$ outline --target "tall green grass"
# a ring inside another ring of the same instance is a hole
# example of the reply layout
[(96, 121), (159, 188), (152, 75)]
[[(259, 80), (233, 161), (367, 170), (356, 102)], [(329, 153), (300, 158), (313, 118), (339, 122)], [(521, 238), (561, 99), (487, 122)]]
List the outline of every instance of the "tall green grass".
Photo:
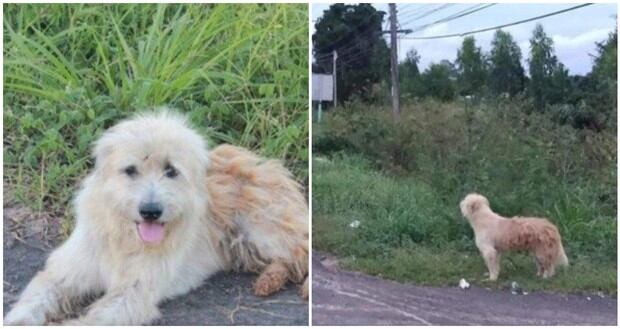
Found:
[[(460, 213), (458, 203), (467, 193), (475, 191), (488, 197), (494, 210), (507, 216), (524, 215), (549, 217), (559, 228), (572, 266), (552, 281), (541, 282), (535, 278), (534, 262), (527, 256), (507, 256), (503, 263), (502, 281), (517, 280), (529, 289), (550, 289), (566, 291), (597, 290), (615, 294), (617, 257), (616, 180), (616, 136), (610, 132), (595, 133), (554, 124), (546, 115), (521, 113), (519, 104), (485, 105), (469, 108), (459, 104), (424, 102), (404, 109), (401, 122), (394, 125), (389, 110), (381, 108), (357, 107), (345, 108), (329, 115), (314, 137), (313, 188), (313, 247), (341, 255), (349, 267), (396, 279), (427, 284), (455, 284), (462, 277), (482, 284), (482, 275), (486, 269), (475, 247), (472, 230)], [(359, 228), (349, 226), (359, 220)]]
[(307, 4), (115, 4), (111, 5), (75, 4), (4, 4), (4, 181), (11, 198), (16, 198), (36, 209), (63, 211), (78, 181), (91, 165), (89, 150), (91, 144), (107, 127), (139, 110), (166, 105), (187, 113), (194, 125), (213, 144), (228, 142), (254, 149), (266, 156), (284, 159), (302, 181), (307, 178), (308, 92), (308, 41)]

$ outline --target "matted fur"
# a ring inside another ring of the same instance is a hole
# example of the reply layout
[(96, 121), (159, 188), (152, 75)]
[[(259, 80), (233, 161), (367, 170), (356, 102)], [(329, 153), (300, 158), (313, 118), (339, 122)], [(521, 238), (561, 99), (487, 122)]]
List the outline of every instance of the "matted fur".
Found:
[[(254, 287), (256, 295), (265, 296), (279, 290), (289, 280), (307, 285), (308, 259), (308, 218), (307, 203), (299, 185), (279, 162), (260, 158), (248, 150), (228, 145), (219, 146), (209, 153), (203, 139), (189, 127), (184, 118), (166, 111), (144, 115), (122, 122), (106, 131), (94, 148), (95, 168), (85, 179), (75, 200), (76, 226), (68, 239), (50, 255), (43, 270), (34, 277), (4, 320), (4, 324), (42, 325), (63, 317), (66, 301), (90, 294), (104, 293), (78, 319), (64, 320), (64, 324), (133, 325), (150, 323), (159, 316), (157, 305), (162, 300), (188, 292), (217, 271), (238, 270), (260, 273)], [(163, 241), (154, 244), (144, 242), (138, 233), (138, 225), (142, 220), (137, 207), (146, 200), (156, 200), (163, 205), (164, 211), (159, 221), (165, 223)], [(167, 176), (169, 166), (173, 166), (179, 174), (172, 177)], [(135, 165), (137, 174), (129, 175), (125, 169)]]
[(519, 251), (530, 251), (534, 256), (537, 268), (537, 275), (547, 278), (554, 275), (556, 266), (569, 264), (563, 248), (560, 235), (556, 227), (545, 218), (521, 217), (506, 218), (493, 212), (488, 201), (483, 195), (473, 193), (466, 196), (460, 203), (460, 208), (463, 216), (467, 218), (473, 229), (475, 234), (476, 245), (480, 251), (488, 268), (491, 281), (497, 280), (499, 274), (501, 253), (512, 250)]

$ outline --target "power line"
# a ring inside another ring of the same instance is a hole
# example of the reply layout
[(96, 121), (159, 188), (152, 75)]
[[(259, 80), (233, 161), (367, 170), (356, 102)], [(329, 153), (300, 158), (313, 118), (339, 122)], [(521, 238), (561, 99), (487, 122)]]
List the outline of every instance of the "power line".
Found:
[[(356, 53), (355, 51), (359, 49), (359, 46), (363, 45), (362, 40), (352, 40), (351, 42), (347, 42), (351, 45), (350, 46), (345, 48), (344, 47), (340, 47), (337, 49), (338, 53), (338, 57), (342, 58)], [(316, 62), (317, 61), (322, 60), (326, 58), (330, 58), (334, 55), (331, 53), (327, 54), (325, 54), (321, 56), (315, 57)], [(364, 52), (362, 51), (358, 51), (358, 53)]]
[(352, 56), (351, 56), (345, 60), (338, 61), (337, 64), (341, 69), (349, 64), (356, 62), (360, 59), (365, 58), (365, 54), (364, 52), (360, 52), (356, 54)]
[(408, 3), (410, 4), (406, 4), (401, 7), (401, 11), (409, 10), (413, 8), (416, 5), (412, 3)]
[[(347, 56), (350, 54), (354, 53), (354, 51), (359, 49), (359, 47), (364, 45), (364, 41), (363, 39), (353, 38), (347, 42), (343, 45), (335, 49), (336, 50), (338, 51), (338, 56), (341, 57)], [(325, 54), (318, 56), (314, 57), (316, 61), (322, 60), (326, 58), (331, 58), (333, 54), (331, 53), (325, 53)]]
[(409, 18), (411, 19), (407, 21), (400, 24), (401, 26), (405, 26), (410, 23), (419, 19), (426, 17), (444, 9), (448, 8), (455, 5), (456, 4), (452, 4), (448, 3), (449, 4), (444, 4), (438, 7), (432, 9), (423, 13)]
[[(385, 12), (380, 11), (376, 11), (374, 12), (368, 16), (365, 22), (361, 22), (350, 29), (350, 31), (355, 31), (360, 27), (365, 24), (369, 24), (370, 23), (373, 16)], [(335, 41), (326, 46), (322, 47), (328, 49), (329, 49), (336, 45), (339, 42), (351, 36), (355, 36), (355, 33), (351, 34), (346, 34), (342, 36)], [(353, 39), (340, 46), (339, 48), (342, 48), (346, 46), (350, 43), (355, 41), (354, 37)], [(362, 34), (369, 31), (372, 27), (373, 26), (369, 26), (369, 27), (360, 33), (361, 34)], [(331, 53), (326, 53), (322, 58), (326, 58), (327, 56), (331, 56)], [(318, 56), (314, 59), (318, 60)]]
[(434, 25), (451, 21), (480, 11), (496, 5), (496, 3), (489, 4), (478, 4), (458, 12), (452, 15), (446, 17), (424, 25), (418, 27), (413, 29), (413, 33), (421, 31), (429, 27)]
[(506, 24), (467, 32), (451, 34), (433, 36), (425, 37), (402, 37), (402, 39), (413, 40), (420, 40), (435, 39), (455, 37), (462, 37), (467, 35), (499, 29), (532, 21), (556, 15), (588, 6), (592, 5), (593, 3), (584, 4), (572, 7), (562, 10), (535, 17)]
[(406, 15), (412, 14), (427, 8), (433, 6), (433, 4), (425, 4), (418, 7), (409, 7), (405, 6), (400, 8), (399, 13), (401, 16)]
[[(360, 35), (365, 33), (369, 31), (374, 27), (371, 26), (366, 29), (360, 33), (355, 34), (351, 34), (352, 39), (346, 42), (338, 47), (335, 47), (331, 50), (338, 50), (345, 49), (345, 53), (347, 49), (353, 49), (361, 44), (360, 41), (356, 37), (356, 35)], [(315, 60), (321, 60), (332, 56), (331, 52), (315, 57)], [(326, 48), (332, 48), (336, 43), (345, 39), (344, 35), (338, 41), (330, 43)], [(378, 32), (381, 33), (383, 32)]]

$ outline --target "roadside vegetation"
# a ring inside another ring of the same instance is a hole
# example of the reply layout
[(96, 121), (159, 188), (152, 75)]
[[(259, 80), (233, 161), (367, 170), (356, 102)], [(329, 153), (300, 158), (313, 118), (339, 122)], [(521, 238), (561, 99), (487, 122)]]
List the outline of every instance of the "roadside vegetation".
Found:
[[(398, 280), (427, 284), (454, 285), (462, 278), (486, 286), (508, 286), (515, 280), (527, 290), (546, 289), (562, 291), (602, 291), (607, 294), (616, 295), (616, 202), (616, 135), (576, 129), (555, 123), (543, 115), (521, 113), (518, 105), (506, 103), (492, 107), (477, 106), (473, 109), (458, 103), (447, 104), (430, 101), (408, 106), (399, 124), (392, 123), (389, 108), (371, 108), (362, 113), (356, 108), (342, 108), (328, 116), (314, 138), (313, 183), (313, 247), (339, 255), (347, 268)], [(571, 265), (552, 280), (544, 281), (535, 277), (535, 265), (530, 256), (512, 253), (504, 257), (499, 281), (496, 285), (483, 281), (486, 268), (474, 244), (472, 230), (457, 206), (466, 194), (474, 190), (488, 197), (494, 210), (507, 216), (524, 215), (549, 217), (559, 228)]]
[(92, 164), (89, 153), (91, 144), (108, 127), (137, 111), (154, 107), (167, 106), (187, 113), (195, 127), (214, 145), (225, 142), (244, 146), (256, 150), (263, 155), (283, 159), (302, 182), (307, 181), (308, 141), (308, 45), (307, 4), (254, 4), (232, 5), (208, 4), (116, 4), (112, 5), (86, 4), (4, 4), (4, 176), (5, 198), (19, 202), (36, 211), (45, 211), (65, 216), (70, 224), (69, 201), (80, 180)]
[[(345, 73), (338, 75), (339, 107), (327, 109), (323, 121), (313, 126), (313, 248), (337, 255), (347, 268), (401, 281), (433, 285), (457, 285), (461, 277), (478, 285), (503, 288), (517, 281), (525, 290), (588, 291), (617, 296), (617, 30), (596, 44), (596, 53), (592, 55), (592, 70), (586, 75), (572, 75), (556, 56), (553, 41), (539, 24), (533, 29), (528, 49), (521, 49), (509, 32), (496, 30), (488, 53), (481, 50), (473, 36), (463, 38), (455, 61), (439, 60), (421, 72), (418, 66), (420, 57), (415, 49), (406, 49), (406, 59), (400, 63), (401, 118), (393, 118), (389, 103), (390, 87), (387, 69), (381, 76), (370, 63), (389, 63), (379, 19), (355, 30), (329, 28), (334, 25), (350, 26), (373, 7), (358, 5), (332, 5), (316, 23), (315, 46), (316, 72), (331, 72), (328, 54), (336, 49), (344, 72), (356, 71), (354, 78)], [(529, 255), (513, 253), (503, 257), (501, 274), (497, 283), (484, 282), (486, 267), (473, 241), (473, 231), (460, 213), (459, 202), (470, 191), (486, 195), (496, 212), (506, 216), (545, 216), (559, 227), (571, 265), (549, 281), (536, 278), (535, 264)], [(375, 44), (362, 44), (365, 33), (378, 36)], [(363, 53), (346, 49), (364, 46)]]

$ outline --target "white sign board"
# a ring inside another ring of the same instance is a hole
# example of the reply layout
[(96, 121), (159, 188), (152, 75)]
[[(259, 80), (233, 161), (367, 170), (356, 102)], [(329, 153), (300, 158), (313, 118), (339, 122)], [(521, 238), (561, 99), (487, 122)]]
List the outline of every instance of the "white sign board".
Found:
[(312, 101), (333, 101), (333, 82), (332, 75), (324, 74), (312, 74)]

